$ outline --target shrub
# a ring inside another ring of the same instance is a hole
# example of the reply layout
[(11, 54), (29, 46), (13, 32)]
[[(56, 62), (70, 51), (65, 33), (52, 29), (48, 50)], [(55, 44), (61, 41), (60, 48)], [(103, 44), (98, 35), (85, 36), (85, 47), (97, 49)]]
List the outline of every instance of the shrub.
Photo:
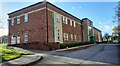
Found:
[(0, 62), (7, 61), (20, 57), (22, 55), (27, 55), (32, 53), (26, 52), (25, 52), (17, 50), (10, 49), (0, 48), (0, 53), (1, 59), (0, 57)]
[(90, 42), (78, 42), (76, 43), (72, 43), (68, 44), (62, 43), (64, 44), (60, 44), (60, 49), (62, 49), (68, 47), (72, 47), (84, 45), (91, 44)]

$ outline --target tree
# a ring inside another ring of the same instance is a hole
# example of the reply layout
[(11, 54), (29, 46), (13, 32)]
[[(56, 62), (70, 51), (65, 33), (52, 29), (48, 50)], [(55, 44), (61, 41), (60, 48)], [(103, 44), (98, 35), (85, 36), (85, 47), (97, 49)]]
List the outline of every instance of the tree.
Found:
[(107, 40), (108, 43), (109, 36), (108, 32), (107, 34), (106, 32), (104, 36)]
[(117, 34), (120, 30), (120, 27), (118, 26), (114, 26), (112, 30), (116, 33), (117, 31)]
[(114, 33), (116, 38), (118, 38), (118, 41), (120, 41), (120, 26), (116, 26), (112, 29)]

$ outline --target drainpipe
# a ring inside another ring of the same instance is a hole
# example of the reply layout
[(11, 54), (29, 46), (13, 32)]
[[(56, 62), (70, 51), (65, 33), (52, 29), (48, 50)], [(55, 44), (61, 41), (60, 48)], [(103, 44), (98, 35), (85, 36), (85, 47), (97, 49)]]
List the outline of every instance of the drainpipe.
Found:
[(47, 8), (47, 4), (46, 0), (44, 0), (46, 9), (46, 18), (47, 30), (47, 44), (48, 42), (48, 13)]

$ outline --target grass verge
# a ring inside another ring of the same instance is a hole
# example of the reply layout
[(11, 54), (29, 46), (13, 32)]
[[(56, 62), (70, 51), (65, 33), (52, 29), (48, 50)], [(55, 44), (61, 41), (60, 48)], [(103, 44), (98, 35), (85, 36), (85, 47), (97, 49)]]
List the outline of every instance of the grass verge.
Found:
[(27, 55), (32, 53), (20, 51), (12, 49), (0, 48), (0, 62), (8, 61), (14, 59), (15, 59), (21, 56), (22, 55)]

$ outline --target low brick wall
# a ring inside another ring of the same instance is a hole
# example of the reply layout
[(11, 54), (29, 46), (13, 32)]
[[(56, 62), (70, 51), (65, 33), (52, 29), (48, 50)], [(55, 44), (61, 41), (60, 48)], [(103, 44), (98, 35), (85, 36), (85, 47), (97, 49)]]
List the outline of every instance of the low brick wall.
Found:
[(27, 49), (31, 49), (42, 50), (55, 50), (60, 49), (60, 46), (59, 42), (48, 43), (42, 42), (33, 42), (29, 43), (23, 43), (19, 44), (9, 45), (10, 46), (14, 46), (23, 48)]

